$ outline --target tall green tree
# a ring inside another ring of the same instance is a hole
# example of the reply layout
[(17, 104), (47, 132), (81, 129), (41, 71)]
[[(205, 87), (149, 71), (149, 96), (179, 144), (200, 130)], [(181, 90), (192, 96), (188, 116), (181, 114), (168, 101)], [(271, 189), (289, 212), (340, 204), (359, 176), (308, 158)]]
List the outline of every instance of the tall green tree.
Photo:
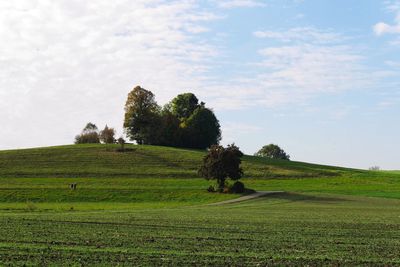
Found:
[(194, 111), (200, 106), (198, 102), (198, 98), (192, 93), (182, 93), (184, 94), (180, 94), (173, 99), (170, 104), (171, 111), (176, 117), (182, 121), (183, 121), (191, 116)]
[(157, 133), (157, 124), (159, 121), (159, 116), (160, 108), (155, 101), (155, 97), (153, 93), (137, 85), (129, 94), (125, 106), (124, 130), (126, 134), (130, 140), (135, 141), (139, 144), (152, 144)]
[(198, 171), (199, 175), (203, 177), (208, 180), (216, 180), (217, 182), (219, 191), (222, 192), (224, 189), (226, 181), (228, 178), (234, 181), (239, 180), (243, 175), (243, 171), (241, 167), (241, 158), (243, 154), (238, 147), (232, 144), (225, 147), (218, 145), (214, 145), (209, 149), (208, 153), (204, 158), (201, 166)]
[(161, 115), (161, 118), (159, 126), (159, 131), (158, 144), (160, 145), (176, 147), (182, 146), (182, 144), (183, 132), (180, 124), (181, 124), (180, 120), (167, 108), (164, 108)]
[(218, 144), (221, 138), (221, 134), (220, 125), (218, 120), (212, 110), (204, 107), (198, 107), (190, 116), (182, 125), (184, 137), (184, 145), (188, 147), (202, 149), (210, 147), (211, 145)]
[(288, 160), (290, 159), (290, 155), (289, 155), (282, 149), (277, 145), (273, 144), (268, 144), (270, 145), (263, 146), (259, 151), (255, 153), (255, 156), (263, 157), (267, 158), (276, 159)]

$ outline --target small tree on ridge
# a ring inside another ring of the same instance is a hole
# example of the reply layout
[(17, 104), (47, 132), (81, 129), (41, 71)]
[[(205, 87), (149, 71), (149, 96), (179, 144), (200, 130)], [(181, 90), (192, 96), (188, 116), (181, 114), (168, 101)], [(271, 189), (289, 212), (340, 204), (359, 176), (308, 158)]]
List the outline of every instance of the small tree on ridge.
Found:
[(268, 144), (270, 145), (263, 146), (258, 152), (254, 154), (256, 156), (274, 159), (290, 160), (290, 155), (289, 155), (282, 149), (277, 145), (273, 144)]
[(90, 122), (89, 122), (82, 131), (81, 134), (76, 136), (75, 139), (75, 144), (94, 143), (100, 143), (99, 135), (97, 126), (94, 124)]

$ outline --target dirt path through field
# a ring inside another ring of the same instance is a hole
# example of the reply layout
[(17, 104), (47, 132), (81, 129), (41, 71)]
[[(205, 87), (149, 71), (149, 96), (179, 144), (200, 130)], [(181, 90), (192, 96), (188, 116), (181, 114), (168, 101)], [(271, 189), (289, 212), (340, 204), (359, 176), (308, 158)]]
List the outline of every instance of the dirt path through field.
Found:
[(284, 193), (284, 191), (260, 191), (258, 192), (257, 192), (247, 195), (237, 198), (220, 202), (208, 204), (209, 205), (219, 205), (235, 203), (249, 200), (273, 194)]

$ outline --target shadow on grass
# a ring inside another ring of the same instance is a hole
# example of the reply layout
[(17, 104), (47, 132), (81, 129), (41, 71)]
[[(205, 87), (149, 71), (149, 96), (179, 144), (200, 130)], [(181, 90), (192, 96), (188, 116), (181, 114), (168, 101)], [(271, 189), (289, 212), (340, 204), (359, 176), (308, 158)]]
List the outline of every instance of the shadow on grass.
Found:
[(278, 193), (270, 194), (264, 197), (268, 198), (284, 200), (292, 202), (306, 202), (327, 203), (331, 203), (346, 202), (351, 200), (337, 197), (317, 196), (308, 195), (296, 193), (286, 192), (281, 192), (283, 193)]
[(240, 194), (243, 196), (252, 194), (256, 192), (254, 189), (246, 188), (245, 188), (244, 192)]

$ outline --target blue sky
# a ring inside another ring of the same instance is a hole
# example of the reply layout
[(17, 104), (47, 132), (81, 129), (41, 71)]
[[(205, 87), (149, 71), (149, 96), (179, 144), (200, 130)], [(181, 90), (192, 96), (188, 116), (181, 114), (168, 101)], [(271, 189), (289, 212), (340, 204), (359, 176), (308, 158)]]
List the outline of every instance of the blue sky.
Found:
[(286, 150), (294, 160), (362, 168), (376, 165), (386, 169), (400, 169), (400, 163), (398, 159), (400, 126), (397, 122), (400, 98), (400, 1), (344, 0), (222, 0), (182, 1), (142, 0), (89, 1), (67, 0), (18, 0), (0, 2), (0, 122), (3, 128), (0, 132), (0, 149), (69, 144), (87, 121), (91, 121), (102, 127), (106, 124), (114, 127), (122, 134), (123, 105), (127, 94), (136, 84), (155, 92), (159, 104), (163, 104), (179, 93), (191, 91), (213, 108), (221, 122), (224, 144), (235, 142), (245, 153), (252, 154), (265, 144), (276, 143)]

